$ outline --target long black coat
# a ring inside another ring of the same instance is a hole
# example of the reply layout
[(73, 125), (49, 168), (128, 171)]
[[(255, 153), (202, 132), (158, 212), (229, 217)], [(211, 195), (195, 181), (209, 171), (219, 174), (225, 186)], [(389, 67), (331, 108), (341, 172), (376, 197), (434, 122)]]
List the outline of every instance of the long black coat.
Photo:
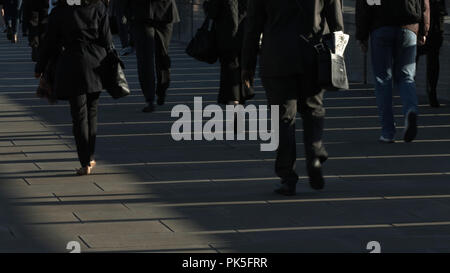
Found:
[(245, 24), (245, 20), (247, 12), (247, 4), (248, 0), (210, 0), (205, 3), (206, 15), (214, 20), (217, 32), (217, 42), (220, 56), (230, 56), (232, 57), (240, 55), (243, 39), (243, 31)]
[(44, 71), (47, 64), (52, 57), (63, 48), (58, 59), (54, 87), (59, 98), (64, 99), (83, 94), (90, 93), (99, 92), (103, 89), (100, 77), (98, 71), (101, 62), (106, 56), (106, 49), (112, 45), (112, 41), (106, 5), (100, 1), (84, 6), (74, 6), (60, 5), (53, 9), (49, 17), (49, 28), (41, 50), (40, 59), (36, 68), (36, 72), (40, 73)]

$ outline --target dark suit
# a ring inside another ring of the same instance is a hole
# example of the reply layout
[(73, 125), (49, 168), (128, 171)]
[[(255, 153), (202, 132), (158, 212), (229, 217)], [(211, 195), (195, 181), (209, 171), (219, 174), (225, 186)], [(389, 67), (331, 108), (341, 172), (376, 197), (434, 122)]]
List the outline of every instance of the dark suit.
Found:
[[(173, 24), (179, 22), (180, 20), (175, 0), (123, 0), (122, 3), (124, 11), (130, 21), (135, 45), (138, 67), (138, 72), (141, 88), (148, 104), (153, 104), (156, 94), (159, 97), (164, 97), (170, 83), (170, 71), (171, 63), (168, 50), (173, 31)], [(157, 79), (155, 79), (155, 70)]]
[[(275, 167), (277, 175), (281, 177), (283, 183), (294, 184), (298, 181), (298, 176), (295, 170), (296, 155), (295, 122), (297, 111), (301, 113), (303, 120), (304, 138), (307, 166), (311, 165), (317, 159), (323, 162), (327, 159), (327, 153), (322, 142), (323, 127), (325, 112), (323, 105), (323, 92), (317, 83), (316, 67), (310, 56), (303, 51), (300, 35), (310, 38), (317, 38), (321, 34), (343, 30), (343, 21), (341, 0), (299, 0), (302, 6), (302, 12), (295, 0), (249, 0), (249, 4), (242, 56), (244, 69), (248, 71), (255, 71), (257, 56), (260, 51), (260, 72), (269, 104), (280, 106), (280, 140)], [(259, 47), (260, 35), (263, 34), (263, 41), (261, 49)]]

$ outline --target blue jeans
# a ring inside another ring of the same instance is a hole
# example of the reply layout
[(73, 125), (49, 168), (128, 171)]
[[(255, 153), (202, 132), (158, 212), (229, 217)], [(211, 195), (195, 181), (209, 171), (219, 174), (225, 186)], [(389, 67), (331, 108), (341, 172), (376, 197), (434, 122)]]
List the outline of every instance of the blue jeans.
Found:
[(418, 113), (418, 101), (416, 91), (415, 79), (416, 70), (417, 36), (414, 32), (400, 27), (390, 26), (376, 29), (371, 34), (371, 52), (373, 71), (375, 79), (375, 86), (377, 102), (382, 129), (382, 136), (389, 139), (394, 139), (396, 130), (395, 126), (392, 101), (392, 95), (393, 85), (399, 91), (403, 105), (403, 114), (406, 115), (410, 111)]

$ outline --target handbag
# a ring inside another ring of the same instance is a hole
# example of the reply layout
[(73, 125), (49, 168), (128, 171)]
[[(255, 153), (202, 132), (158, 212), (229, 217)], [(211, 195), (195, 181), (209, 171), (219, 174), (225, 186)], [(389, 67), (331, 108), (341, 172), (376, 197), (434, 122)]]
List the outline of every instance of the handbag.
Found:
[(211, 18), (207, 17), (204, 22), (202, 26), (197, 30), (196, 34), (192, 40), (191, 40), (186, 49), (186, 53), (190, 56), (199, 61), (208, 63), (209, 64), (213, 64), (217, 62), (218, 58), (218, 54), (216, 38), (216, 33), (214, 21)]
[(52, 57), (47, 64), (46, 68), (41, 77), (39, 83), (39, 85), (36, 91), (36, 96), (40, 98), (44, 98), (47, 99), (50, 104), (54, 104), (57, 103), (58, 99), (54, 86), (56, 71), (56, 67), (58, 59), (59, 54)]
[[(304, 47), (299, 49), (302, 50), (304, 55), (306, 55), (305, 59), (312, 61), (311, 67), (316, 67), (317, 82), (320, 88), (331, 91), (334, 90), (345, 90), (349, 89), (349, 86), (345, 61), (344, 57), (334, 53), (328, 45), (331, 41), (326, 41), (326, 37), (321, 33), (312, 39), (308, 39), (302, 35), (300, 36), (303, 46)], [(296, 0), (298, 7), (303, 14), (304, 10), (300, 2)]]
[(101, 68), (100, 74), (103, 87), (114, 99), (118, 99), (127, 96), (131, 93), (124, 71), (125, 65), (119, 57), (115, 49), (111, 49), (107, 51), (107, 55), (101, 63), (100, 70)]

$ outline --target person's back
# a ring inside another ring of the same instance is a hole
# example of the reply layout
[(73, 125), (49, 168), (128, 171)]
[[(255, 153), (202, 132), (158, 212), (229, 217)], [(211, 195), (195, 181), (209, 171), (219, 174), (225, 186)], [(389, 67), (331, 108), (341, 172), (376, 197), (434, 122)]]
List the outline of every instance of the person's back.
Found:
[(103, 2), (99, 1), (85, 1), (86, 4), (79, 6), (70, 6), (62, 3), (52, 10), (49, 20), (49, 28), (45, 46), (41, 53), (41, 59), (44, 59), (38, 63), (38, 71), (44, 71), (46, 65), (51, 56), (55, 52), (61, 51), (61, 54), (59, 59), (55, 87), (58, 91), (60, 97), (66, 97), (87, 92), (96, 92), (102, 90), (100, 78), (94, 70), (100, 66), (101, 61), (106, 55), (106, 49), (112, 45), (112, 41), (109, 29), (108, 17), (106, 8)]
[[(329, 34), (330, 30), (335, 31), (343, 30), (343, 19), (341, 11), (343, 11), (335, 5), (340, 5), (340, 1), (316, 0), (279, 0), (275, 1), (265, 0), (260, 0), (254, 5), (258, 10), (253, 13), (248, 13), (248, 19), (249, 23), (246, 30), (247, 35), (247, 39), (252, 39), (252, 42), (246, 41), (244, 51), (253, 53), (247, 55), (243, 55), (244, 65), (248, 68), (254, 66), (256, 61), (254, 51), (258, 49), (254, 45), (255, 40), (259, 41), (259, 37), (248, 35), (250, 33), (263, 32), (263, 42), (261, 50), (261, 59), (260, 61), (261, 75), (268, 76), (285, 76), (297, 74), (309, 68), (303, 65), (302, 57), (302, 53), (299, 49), (300, 35), (310, 38), (319, 34)], [(264, 14), (264, 29), (257, 29), (261, 27), (261, 18), (258, 14)]]

